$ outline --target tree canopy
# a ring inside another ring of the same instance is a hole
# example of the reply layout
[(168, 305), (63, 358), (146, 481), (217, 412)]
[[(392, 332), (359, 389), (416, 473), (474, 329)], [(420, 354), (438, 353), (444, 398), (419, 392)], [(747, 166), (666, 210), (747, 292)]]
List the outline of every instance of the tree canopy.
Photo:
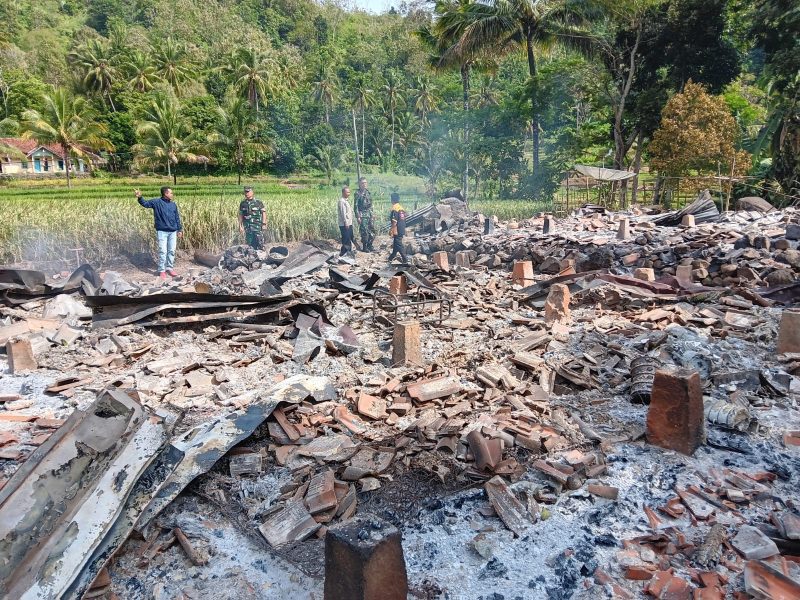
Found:
[[(651, 159), (664, 171), (664, 146), (654, 136), (670, 122), (671, 101), (702, 86), (716, 108), (723, 97), (735, 123), (734, 152), (747, 148), (754, 155), (749, 167), (769, 175), (786, 199), (800, 193), (800, 119), (798, 101), (800, 62), (800, 10), (792, 0), (601, 0), (452, 0), (400, 5), (382, 15), (346, 10), (336, 3), (307, 0), (232, 0), (210, 3), (199, 0), (20, 0), (0, 5), (0, 121), (34, 123), (22, 115), (45, 110), (54, 96), (75, 98), (115, 150), (109, 168), (174, 172), (179, 163), (183, 172), (285, 172), (320, 169), (331, 180), (338, 169), (355, 174), (356, 165), (424, 176), (432, 189), (461, 187), (468, 196), (545, 197), (552, 194), (574, 162), (601, 164), (608, 156), (616, 168), (637, 170)], [(685, 170), (693, 173), (696, 155), (686, 147)]]

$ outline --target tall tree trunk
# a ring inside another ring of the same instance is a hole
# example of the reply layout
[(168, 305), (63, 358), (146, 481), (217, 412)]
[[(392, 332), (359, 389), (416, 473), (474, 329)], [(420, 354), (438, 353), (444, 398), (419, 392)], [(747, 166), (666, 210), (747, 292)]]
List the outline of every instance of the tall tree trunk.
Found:
[(361, 115), (362, 133), (362, 137), (361, 141), (362, 143), (361, 152), (361, 156), (365, 161), (365, 105), (362, 97), (360, 101)]
[(390, 154), (393, 158), (394, 155), (395, 131), (394, 105), (393, 102), (390, 107), (391, 119), (391, 133)]
[(632, 180), (631, 205), (636, 204), (638, 197), (638, 181), (641, 165), (642, 148), (644, 139), (644, 134), (643, 130), (640, 130), (637, 139), (637, 146), (634, 159), (634, 172), (635, 174)]
[(355, 112), (355, 108), (352, 108), (352, 117), (353, 129), (354, 141), (355, 155), (357, 176), (357, 180), (360, 180), (361, 176), (360, 170), (359, 149)]
[(167, 164), (167, 169), (168, 177), (170, 177), (172, 176), (171, 167), (171, 162), (168, 157)]
[[(623, 130), (623, 120), (627, 99), (634, 79), (636, 66), (636, 56), (641, 38), (643, 26), (643, 22), (639, 21), (637, 28), (635, 41), (628, 57), (628, 74), (620, 73), (620, 79), (622, 86), (619, 92), (619, 97), (614, 110), (614, 126), (613, 131), (615, 148), (614, 159), (614, 169), (624, 169), (624, 159), (630, 144), (626, 142)], [(629, 141), (632, 143), (633, 139)]]
[(66, 145), (62, 145), (62, 149), (64, 160), (66, 172), (66, 176), (68, 187), (68, 189), (71, 189), (70, 166), (70, 160), (69, 153), (68, 149)]
[(463, 106), (465, 114), (464, 129), (464, 155), (465, 159), (464, 170), (462, 178), (462, 192), (465, 202), (468, 207), (469, 197), (468, 189), (469, 187), (469, 152), (470, 130), (469, 122), (470, 114), (470, 104), (469, 100), (471, 63), (464, 63), (461, 68), (462, 87), (463, 97)]
[(244, 150), (241, 144), (237, 144), (236, 157), (237, 168), (238, 180), (238, 185), (241, 185), (241, 177), (243, 169), (244, 163)]
[(533, 172), (537, 174), (539, 166), (539, 118), (537, 102), (536, 86), (537, 68), (533, 45), (534, 45), (533, 36), (532, 32), (529, 32), (526, 37), (526, 43), (527, 59), (531, 81), (532, 123), (533, 157)]
[(176, 162), (176, 167), (173, 171), (172, 173), (173, 181), (173, 185), (177, 186), (177, 164)]

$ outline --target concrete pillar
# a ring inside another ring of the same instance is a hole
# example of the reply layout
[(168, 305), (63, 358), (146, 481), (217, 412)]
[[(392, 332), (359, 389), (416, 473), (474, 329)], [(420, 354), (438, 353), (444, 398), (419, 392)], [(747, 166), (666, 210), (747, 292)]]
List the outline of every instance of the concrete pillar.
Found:
[(686, 369), (660, 370), (655, 373), (650, 404), (647, 415), (646, 430), (647, 441), (652, 444), (688, 455), (692, 454), (704, 440), (704, 412), (701, 381), (698, 372)]
[(405, 275), (398, 275), (390, 278), (389, 283), (389, 292), (394, 295), (400, 295), (408, 293), (407, 279)]
[(687, 214), (682, 217), (681, 224), (684, 227), (691, 228), (695, 227), (695, 215)]
[(553, 231), (555, 226), (555, 222), (553, 218), (549, 216), (544, 217), (543, 230), (543, 234), (548, 234)]
[(393, 366), (408, 364), (413, 364), (420, 365), (424, 364), (421, 348), (421, 339), (420, 334), (421, 330), (420, 323), (416, 321), (409, 321), (407, 322), (398, 322), (395, 326), (393, 338), (393, 343), (392, 362)]
[(449, 271), (449, 261), (448, 257), (447, 252), (440, 251), (433, 253), (432, 258), (433, 262), (443, 271)]
[(630, 234), (630, 226), (628, 218), (621, 218), (619, 222), (619, 226), (617, 234), (617, 240), (625, 240), (629, 238)]
[(360, 516), (329, 528), (325, 540), (325, 569), (324, 600), (406, 600), (408, 593), (408, 582), (400, 532), (392, 525), (373, 516)]
[(456, 265), (463, 268), (470, 269), (470, 253), (467, 251), (460, 251), (455, 254)]
[(531, 285), (534, 283), (533, 276), (533, 265), (531, 261), (516, 261), (513, 266), (512, 281), (515, 284), (523, 286)]

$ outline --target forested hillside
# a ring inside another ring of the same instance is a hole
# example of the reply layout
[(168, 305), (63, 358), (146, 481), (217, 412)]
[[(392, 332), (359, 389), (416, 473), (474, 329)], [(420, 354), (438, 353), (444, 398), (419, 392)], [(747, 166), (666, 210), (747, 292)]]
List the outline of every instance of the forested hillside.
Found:
[[(73, 127), (75, 149), (85, 142), (109, 152), (108, 169), (114, 171), (231, 173), (320, 171), (331, 180), (339, 170), (355, 173), (357, 160), (372, 169), (421, 175), (433, 189), (456, 186), (485, 197), (549, 197), (575, 161), (628, 169), (656, 163), (660, 175), (676, 177), (720, 173), (754, 177), (754, 185), (775, 191), (774, 201), (800, 194), (800, 108), (800, 9), (793, 0), (599, 0), (579, 2), (560, 0), (453, 0), (399, 6), (384, 16), (348, 11), (336, 4), (299, 0), (38, 0), (11, 0), (0, 5), (0, 114), (4, 135), (43, 135), (41, 123), (53, 117), (53, 97), (82, 123), (98, 125), (89, 133)], [(689, 143), (650, 145), (660, 127), (692, 132)], [(690, 94), (670, 121), (662, 123), (662, 112), (672, 96)], [(694, 111), (703, 105), (721, 118), (710, 131)]]

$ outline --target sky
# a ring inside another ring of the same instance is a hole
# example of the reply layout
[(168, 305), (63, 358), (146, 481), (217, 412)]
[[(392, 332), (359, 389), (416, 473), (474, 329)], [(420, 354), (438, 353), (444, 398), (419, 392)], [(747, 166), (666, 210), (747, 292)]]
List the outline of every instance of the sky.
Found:
[(363, 10), (374, 13), (383, 13), (389, 10), (392, 4), (399, 4), (398, 0), (393, 1), (391, 0), (351, 0), (354, 6)]
[(357, 9), (367, 11), (376, 14), (386, 13), (390, 8), (394, 7), (398, 9), (404, 4), (406, 10), (410, 9), (431, 8), (433, 3), (429, 0), (317, 0), (321, 2), (331, 2), (340, 7), (346, 9)]

